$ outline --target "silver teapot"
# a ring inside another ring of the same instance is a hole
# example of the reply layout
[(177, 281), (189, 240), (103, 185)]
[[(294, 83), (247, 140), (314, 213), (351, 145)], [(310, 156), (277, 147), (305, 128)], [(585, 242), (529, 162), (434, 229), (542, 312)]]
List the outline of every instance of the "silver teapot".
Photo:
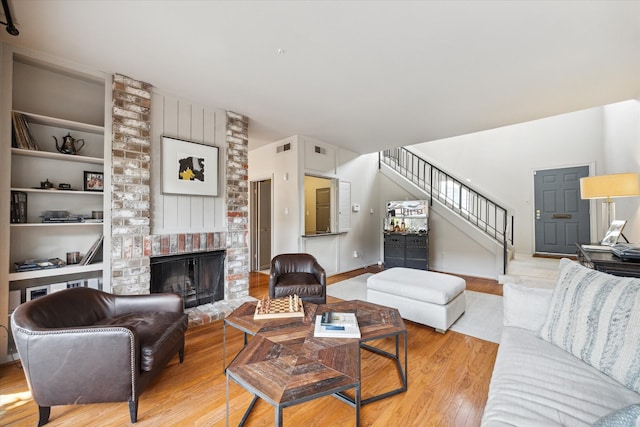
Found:
[[(63, 137), (62, 145), (59, 145), (57, 138), (53, 135), (54, 141), (55, 139), (56, 148), (60, 153), (74, 155), (78, 153), (82, 149), (85, 144), (84, 139), (74, 139), (68, 132), (68, 135)], [(76, 146), (81, 143), (79, 147)]]

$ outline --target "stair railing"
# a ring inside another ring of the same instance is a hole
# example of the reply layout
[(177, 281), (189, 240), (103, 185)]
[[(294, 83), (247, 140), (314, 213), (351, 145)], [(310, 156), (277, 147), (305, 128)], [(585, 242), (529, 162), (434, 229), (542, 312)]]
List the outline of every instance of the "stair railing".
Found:
[(506, 209), (449, 174), (445, 172), (403, 147), (385, 150), (379, 153), (379, 164), (383, 163), (407, 179), (419, 188), (429, 194), (430, 204), (436, 199), (470, 224), (483, 232), (498, 242), (503, 246), (503, 272), (506, 272), (508, 243), (513, 244), (513, 232), (514, 218)]

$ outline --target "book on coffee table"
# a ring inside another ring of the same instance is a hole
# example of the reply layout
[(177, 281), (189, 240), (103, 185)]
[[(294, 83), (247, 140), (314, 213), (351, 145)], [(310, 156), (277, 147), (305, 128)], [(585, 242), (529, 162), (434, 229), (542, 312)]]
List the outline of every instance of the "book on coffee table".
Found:
[(327, 312), (320, 315), (316, 316), (314, 331), (314, 337), (333, 338), (360, 338), (361, 336), (356, 316), (352, 313)]
[(342, 312), (338, 312), (328, 311), (321, 314), (321, 326), (334, 326), (338, 327), (348, 325), (354, 326), (358, 324), (354, 313)]

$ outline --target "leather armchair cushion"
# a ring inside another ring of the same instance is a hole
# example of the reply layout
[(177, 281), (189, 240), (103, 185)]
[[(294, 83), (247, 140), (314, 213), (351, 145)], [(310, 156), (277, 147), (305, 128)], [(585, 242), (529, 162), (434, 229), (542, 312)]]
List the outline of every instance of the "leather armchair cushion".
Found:
[(301, 297), (308, 296), (317, 296), (323, 294), (323, 285), (319, 283), (315, 275), (310, 273), (298, 272), (290, 272), (279, 276), (277, 284), (275, 286), (275, 297), (278, 298), (296, 294)]
[(162, 368), (173, 355), (174, 348), (181, 342), (188, 325), (188, 316), (182, 313), (172, 312), (147, 312), (145, 313), (130, 313), (115, 317), (107, 318), (95, 323), (95, 325), (106, 326), (129, 326), (133, 328), (138, 338), (141, 351), (140, 358), (140, 370), (149, 372), (157, 368)]
[(93, 325), (100, 320), (114, 315), (113, 306), (113, 295), (87, 288), (74, 288), (75, 292), (62, 291), (53, 293), (47, 296), (46, 300), (38, 298), (20, 306), (19, 326), (34, 331), (48, 331), (52, 329), (88, 326)]

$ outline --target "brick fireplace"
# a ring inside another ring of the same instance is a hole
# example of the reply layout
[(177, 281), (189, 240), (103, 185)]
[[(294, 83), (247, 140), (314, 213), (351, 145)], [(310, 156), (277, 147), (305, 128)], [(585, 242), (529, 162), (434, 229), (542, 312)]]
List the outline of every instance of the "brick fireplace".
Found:
[(150, 191), (152, 149), (158, 149), (158, 141), (151, 141), (151, 102), (152, 88), (150, 84), (119, 75), (114, 75), (112, 91), (113, 96), (112, 173), (112, 243), (111, 248), (112, 270), (112, 293), (117, 294), (148, 294), (150, 290), (150, 258), (156, 256), (184, 254), (215, 250), (226, 250), (224, 281), (224, 300), (215, 303), (218, 307), (198, 307), (190, 311), (190, 324), (196, 324), (223, 318), (224, 314), (248, 297), (249, 251), (247, 242), (248, 230), (248, 118), (232, 112), (226, 112), (225, 170), (226, 174), (225, 190), (221, 197), (225, 197), (227, 230), (193, 233), (151, 234), (152, 209), (151, 200), (154, 196)]
[(151, 257), (151, 284), (150, 289), (151, 293), (175, 293), (181, 295), (186, 308), (193, 308), (215, 302), (224, 299), (224, 263), (226, 251), (222, 250), (215, 251), (197, 252), (178, 255)]

